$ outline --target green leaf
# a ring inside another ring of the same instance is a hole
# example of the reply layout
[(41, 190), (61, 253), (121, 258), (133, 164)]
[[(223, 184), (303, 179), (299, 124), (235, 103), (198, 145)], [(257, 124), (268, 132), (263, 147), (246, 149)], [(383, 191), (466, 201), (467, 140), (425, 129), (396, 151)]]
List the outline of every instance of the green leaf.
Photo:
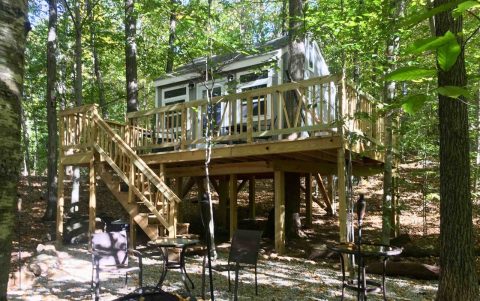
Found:
[(444, 36), (432, 37), (426, 39), (415, 41), (413, 45), (407, 50), (407, 53), (420, 53), (425, 51), (432, 50), (436, 49), (443, 45), (450, 42), (450, 41), (455, 40), (455, 35), (449, 31), (447, 31)]
[(463, 87), (457, 86), (445, 86), (441, 87), (438, 87), (436, 90), (438, 94), (457, 99), (462, 96), (466, 98), (471, 98), (471, 95), (469, 91)]
[(405, 67), (396, 70), (392, 72), (386, 76), (386, 80), (397, 81), (401, 81), (414, 80), (432, 77), (436, 75), (436, 70), (432, 69), (427, 69), (415, 67)]
[(479, 7), (480, 7), (480, 3), (477, 1), (467, 1), (457, 5), (459, 6), (455, 9), (453, 11), (452, 15), (456, 18), (463, 14), (466, 11), (472, 8)]
[(411, 17), (405, 19), (400, 25), (405, 28), (409, 28), (418, 24), (424, 20), (425, 20), (437, 14), (448, 10), (464, 2), (466, 2), (466, 0), (463, 0), (459, 1), (454, 1), (446, 3), (434, 8), (420, 12), (417, 13), (413, 13)]
[(454, 39), (443, 45), (437, 49), (437, 57), (438, 63), (441, 69), (445, 71), (448, 71), (455, 63), (461, 51), (461, 47), (458, 43), (456, 39)]
[(415, 95), (411, 95), (407, 97), (403, 100), (402, 109), (407, 113), (412, 115), (419, 111), (427, 100), (427, 95), (423, 94), (417, 94)]

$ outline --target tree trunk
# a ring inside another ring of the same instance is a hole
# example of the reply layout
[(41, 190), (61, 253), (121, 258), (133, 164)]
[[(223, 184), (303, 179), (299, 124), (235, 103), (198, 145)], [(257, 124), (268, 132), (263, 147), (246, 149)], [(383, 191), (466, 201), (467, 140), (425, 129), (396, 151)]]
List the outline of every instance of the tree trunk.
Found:
[[(304, 79), (305, 54), (304, 36), (303, 9), (304, 4), (303, 0), (289, 0), (289, 57), (289, 63), (288, 68), (291, 81), (298, 81)], [(289, 183), (285, 187), (285, 228), (288, 236), (301, 236), (300, 229), (296, 229), (296, 224), (294, 218), (295, 214), (300, 212), (300, 175), (293, 173), (285, 173), (285, 183)], [(290, 120), (293, 120), (297, 101), (295, 93), (289, 93), (285, 100)]]
[(165, 68), (166, 73), (169, 73), (173, 71), (174, 62), (175, 54), (175, 45), (176, 27), (176, 23), (177, 19), (176, 14), (176, 10), (177, 0), (171, 0), (171, 10), (169, 29), (169, 45), (168, 49), (166, 65), (166, 70)]
[[(75, 3), (74, 12), (75, 43), (75, 79), (74, 86), (75, 98), (76, 106), (81, 106), (83, 103), (83, 95), (82, 91), (83, 83), (82, 58), (83, 51), (82, 40), (82, 30), (83, 20), (80, 8), (81, 3), (77, 0)], [(75, 213), (78, 206), (80, 199), (79, 192), (80, 194), (80, 167), (75, 165), (73, 169), (72, 180), (71, 205), (70, 212)]]
[(74, 23), (75, 33), (75, 78), (74, 86), (76, 106), (81, 106), (83, 102), (83, 95), (82, 90), (83, 84), (82, 61), (82, 55), (83, 51), (82, 42), (82, 16), (80, 10), (80, 1), (75, 1), (74, 13), (75, 19)]
[[(463, 99), (457, 100), (439, 94), (439, 110), (440, 150), (440, 277), (437, 300), (446, 300), (451, 301), (460, 300), (464, 301), (477, 300), (479, 295), (475, 263), (473, 244), (472, 206), (469, 182), (470, 178), (469, 137), (467, 102)], [(456, 86), (465, 87), (467, 82), (462, 34), (462, 28), (463, 20), (461, 16), (454, 19), (452, 15), (452, 9), (435, 15), (436, 36), (442, 36), (448, 31), (456, 34), (458, 42), (462, 45), (461, 52), (452, 68), (445, 72), (437, 65), (438, 75), (438, 86)], [(434, 6), (438, 7), (450, 1), (447, 0), (434, 0)]]
[(473, 192), (477, 193), (479, 188), (480, 163), (480, 87), (478, 90), (477, 88), (476, 98), (477, 96), (475, 107), (475, 115), (474, 136), (475, 134), (474, 140), (475, 148), (474, 146), (475, 154), (475, 163), (472, 187), (473, 187)]
[(21, 102), (23, 86), (24, 60), (24, 52), (27, 32), (30, 26), (27, 20), (27, 1), (9, 0), (0, 0), (0, 27), (2, 31), (2, 37), (0, 41), (0, 93), (0, 126), (0, 139), (2, 147), (0, 154), (0, 209), (0, 255), (0, 301), (7, 300), (7, 286), (9, 278), (13, 231), (14, 227), (17, 198), (17, 187), (22, 158), (21, 145)]
[(57, 64), (56, 60), (57, 38), (57, 0), (48, 0), (49, 10), (48, 34), (47, 47), (47, 87), (46, 96), (47, 116), (48, 138), (47, 151), (48, 155), (47, 170), (47, 209), (44, 216), (44, 220), (54, 220), (56, 217), (56, 204), (57, 182), (57, 127), (56, 104), (56, 70)]
[(94, 21), (93, 9), (93, 5), (91, 0), (87, 0), (86, 5), (87, 9), (87, 13), (90, 23), (90, 40), (93, 58), (93, 62), (94, 72), (95, 77), (98, 91), (98, 103), (101, 109), (101, 114), (104, 119), (108, 119), (108, 109), (106, 105), (105, 98), (103, 79), (102, 74), (100, 68), (100, 61), (98, 55), (96, 41), (96, 27)]
[[(395, 226), (392, 222), (392, 216), (394, 192), (393, 181), (393, 163), (394, 159), (393, 148), (393, 125), (394, 117), (392, 111), (387, 111), (384, 119), (385, 125), (385, 155), (383, 188), (382, 217), (382, 243), (388, 245), (390, 240), (390, 236)], [(399, 39), (398, 35), (395, 31), (395, 23), (397, 19), (403, 15), (404, 5), (404, 0), (386, 0), (384, 4), (385, 9), (384, 16), (386, 20), (390, 20), (388, 23), (387, 29), (386, 66), (386, 73), (392, 72), (395, 68), (396, 55), (399, 45)], [(392, 81), (384, 83), (384, 95), (385, 103), (390, 104), (394, 101), (396, 92), (396, 83)]]
[(137, 72), (137, 64), (136, 59), (137, 55), (136, 40), (136, 17), (134, 9), (135, 0), (125, 0), (125, 33), (126, 37), (125, 44), (126, 66), (126, 78), (127, 100), (127, 112), (138, 111), (138, 95)]

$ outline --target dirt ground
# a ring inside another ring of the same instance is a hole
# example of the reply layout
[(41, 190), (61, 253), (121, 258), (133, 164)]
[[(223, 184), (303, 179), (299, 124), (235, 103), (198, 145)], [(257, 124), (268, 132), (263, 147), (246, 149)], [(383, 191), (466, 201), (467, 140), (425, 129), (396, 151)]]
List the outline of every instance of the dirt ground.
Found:
[[(401, 209), (400, 224), (400, 234), (407, 234), (414, 244), (423, 247), (433, 249), (438, 246), (439, 222), (438, 177), (435, 172), (435, 166), (430, 166), (428, 170), (422, 169), (420, 163), (403, 164), (400, 170), (399, 200)], [(19, 266), (28, 262), (38, 244), (45, 243), (55, 240), (55, 223), (42, 221), (46, 206), (46, 202), (43, 196), (46, 189), (45, 177), (30, 177), (21, 179), (19, 186), (19, 194), (21, 198), (21, 210), (18, 214), (18, 220), (13, 243), (12, 263), (13, 267), (12, 273), (17, 270)], [(287, 241), (287, 255), (296, 258), (312, 258), (312, 245), (336, 241), (338, 237), (338, 218), (334, 216), (327, 216), (326, 212), (314, 202), (313, 207), (313, 227), (303, 229), (306, 237)], [(360, 193), (364, 193), (367, 201), (367, 212), (364, 225), (364, 238), (371, 241), (379, 241), (381, 228), (381, 210), (382, 186), (381, 177), (360, 178), (355, 184), (353, 197), (355, 201)], [(273, 189), (271, 180), (259, 180), (256, 184), (256, 201), (257, 223), (261, 225), (265, 223), (268, 217), (268, 213), (273, 207)], [(100, 183), (97, 189), (97, 212), (115, 218), (125, 217), (125, 213), (105, 186)], [(239, 207), (238, 218), (241, 224), (243, 219), (248, 218), (248, 184), (238, 194)], [(480, 250), (480, 201), (477, 197), (473, 202), (473, 219), (475, 232), (476, 246)], [(88, 202), (88, 187), (87, 183), (82, 183), (80, 211), (86, 213)], [(419, 258), (407, 258), (407, 260), (434, 265), (438, 263), (438, 257), (430, 256)], [(194, 212), (195, 201), (196, 197), (195, 192), (191, 192), (187, 197), (186, 203), (190, 204), (189, 211)], [(273, 253), (273, 244), (265, 247), (266, 254)], [(225, 240), (227, 235), (220, 231), (219, 240)], [(196, 221), (192, 220), (190, 229), (195, 229)], [(480, 271), (480, 260), (477, 256), (477, 270)], [(66, 189), (66, 195), (70, 194), (68, 183)], [(215, 203), (218, 198), (214, 196)], [(67, 206), (69, 201), (67, 197)]]

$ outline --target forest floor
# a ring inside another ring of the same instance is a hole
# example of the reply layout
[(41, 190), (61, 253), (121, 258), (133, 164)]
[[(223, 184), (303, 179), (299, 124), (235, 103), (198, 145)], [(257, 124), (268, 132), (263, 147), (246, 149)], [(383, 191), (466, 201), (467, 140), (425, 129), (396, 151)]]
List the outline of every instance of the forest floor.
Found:
[[(54, 248), (55, 223), (42, 221), (46, 206), (44, 177), (21, 178), (19, 193), (22, 203), (15, 234), (8, 300), (90, 300), (91, 259), (85, 243)], [(274, 253), (272, 240), (264, 240), (259, 261), (259, 296), (254, 295), (253, 275), (250, 271), (241, 273), (239, 295), (241, 300), (339, 300), (341, 295), (341, 277), (339, 259), (333, 256), (319, 257), (316, 247), (335, 242), (338, 237), (338, 217), (328, 217), (325, 211), (314, 203), (313, 227), (302, 229), (307, 237), (290, 240), (287, 244), (287, 253), (282, 257)], [(408, 236), (410, 243), (424, 250), (438, 249), (439, 223), (438, 179), (434, 165), (425, 170), (418, 163), (403, 164), (399, 171), (401, 179), (399, 193), (401, 208), (400, 233)], [(365, 194), (367, 201), (367, 214), (365, 219), (364, 236), (366, 240), (379, 241), (381, 229), (381, 210), (382, 184), (380, 178), (361, 179), (354, 187), (354, 200), (361, 193)], [(387, 280), (387, 298), (391, 300), (434, 300), (438, 280), (417, 280), (391, 275)], [(264, 180), (256, 183), (257, 220), (259, 224), (265, 223), (269, 212), (273, 207), (272, 181)], [(111, 300), (131, 291), (135, 284), (131, 282), (127, 288), (123, 287), (121, 278), (113, 277), (102, 283), (102, 300)], [(102, 186), (97, 191), (97, 213), (115, 217), (120, 214), (112, 195)], [(228, 293), (227, 272), (214, 272), (215, 295), (217, 300), (232, 300)], [(187, 258), (187, 270), (196, 285), (195, 294), (200, 295), (201, 258), (197, 256)], [(159, 275), (159, 261), (147, 258), (144, 262), (145, 274), (144, 285), (154, 285)], [(174, 271), (168, 274), (163, 287), (166, 291), (184, 293), (179, 274)], [(480, 201), (475, 198), (473, 217), (476, 245), (480, 248)], [(433, 250), (429, 256), (411, 258), (402, 256), (399, 260), (438, 266), (437, 254)], [(248, 189), (243, 189), (239, 194), (239, 221), (248, 217)], [(220, 264), (225, 263), (228, 245), (220, 233), (218, 242)], [(88, 185), (82, 185), (80, 211), (85, 211), (88, 203)], [(185, 202), (192, 204), (196, 194), (191, 193)], [(355, 300), (353, 293), (346, 291), (346, 300)], [(381, 300), (381, 294), (374, 294), (372, 300)], [(197, 229), (195, 221), (191, 221), (190, 229)], [(478, 256), (476, 266), (480, 273), (480, 261)], [(35, 264), (40, 270), (35, 277)], [(39, 253), (39, 245), (47, 246)], [(372, 278), (379, 280), (377, 275)]]

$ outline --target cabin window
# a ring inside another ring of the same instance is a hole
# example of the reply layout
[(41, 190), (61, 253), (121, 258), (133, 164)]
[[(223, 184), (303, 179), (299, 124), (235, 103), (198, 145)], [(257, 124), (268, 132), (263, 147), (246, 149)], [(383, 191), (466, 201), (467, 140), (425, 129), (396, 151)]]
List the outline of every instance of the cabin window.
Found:
[(262, 79), (267, 79), (268, 77), (268, 70), (261, 70), (263, 71), (249, 73), (241, 75), (240, 74), (239, 81), (240, 83), (244, 83), (251, 82)]
[[(237, 86), (237, 92), (243, 92), (263, 88), (270, 87), (272, 84), (272, 80), (273, 70), (267, 70), (255, 71), (248, 71), (238, 74), (237, 76), (239, 84)], [(270, 96), (263, 96), (256, 96), (252, 99), (253, 111), (253, 121), (255, 122), (271, 118)], [(242, 99), (240, 111), (241, 113), (241, 118), (244, 119), (247, 117), (247, 99)]]
[[(163, 105), (168, 106), (183, 103), (188, 100), (187, 85), (184, 86), (171, 88), (163, 90)], [(165, 120), (164, 120), (166, 128), (177, 128), (177, 129), (181, 126), (182, 122), (182, 117), (180, 113), (175, 111), (176, 112), (167, 112), (165, 115)]]
[(163, 90), (163, 104), (166, 105), (170, 105), (184, 102), (186, 101), (188, 96), (187, 93), (187, 87), (185, 84), (185, 86), (166, 89)]

